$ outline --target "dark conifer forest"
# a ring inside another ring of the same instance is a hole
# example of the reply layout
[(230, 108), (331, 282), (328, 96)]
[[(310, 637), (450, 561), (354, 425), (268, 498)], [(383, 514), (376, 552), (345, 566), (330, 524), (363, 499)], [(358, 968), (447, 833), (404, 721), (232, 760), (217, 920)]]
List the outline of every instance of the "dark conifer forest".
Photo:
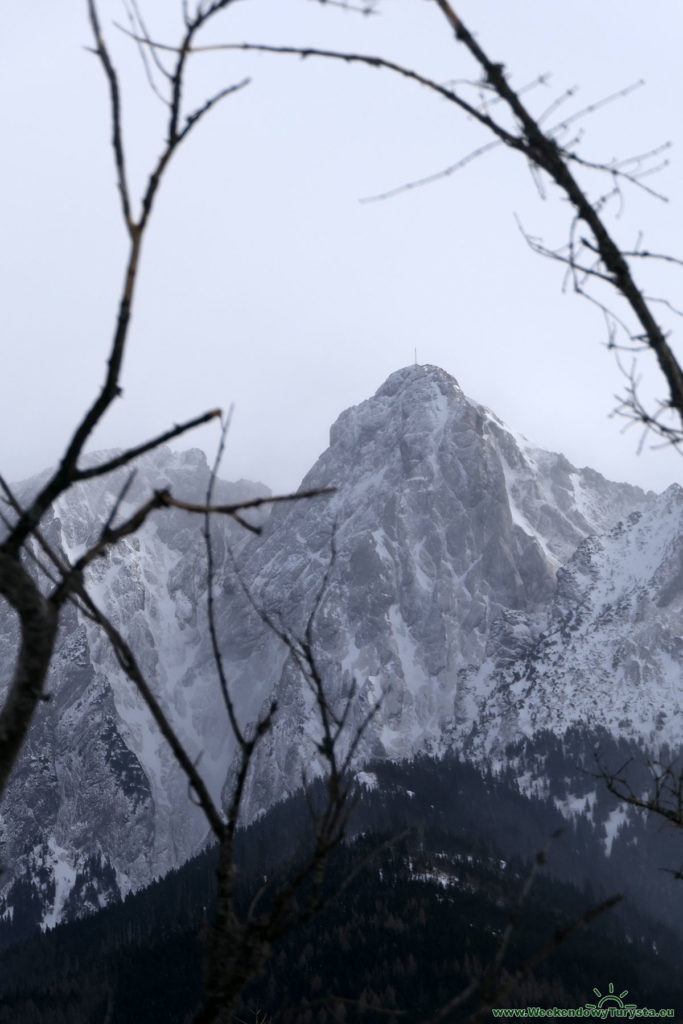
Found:
[[(564, 825), (519, 917), (501, 976), (506, 989), (517, 967), (595, 903), (625, 888), (625, 901), (565, 943), (506, 990), (503, 1006), (583, 1006), (594, 990), (615, 981), (640, 1007), (682, 1007), (680, 884), (667, 873), (644, 868), (674, 852), (659, 830), (633, 825), (629, 842), (619, 846), (638, 854), (631, 864), (623, 851), (611, 861), (604, 854), (604, 840), (583, 816), (568, 824), (557, 811), (551, 794), (544, 800), (524, 798), (505, 775), (483, 774), (453, 758), (437, 761), (425, 759), (410, 764), (374, 766), (379, 788), (362, 790), (352, 835), (338, 852), (329, 879), (329, 891), (339, 893), (316, 919), (275, 947), (264, 974), (245, 993), (241, 1015), (251, 1021), (256, 1010), (292, 1024), (369, 1021), (421, 1021), (460, 991), (491, 961), (538, 851), (557, 827)], [(212, 915), (214, 854), (211, 849), (145, 890), (90, 917), (17, 942), (8, 924), (3, 931), (1, 1021), (17, 1024), (158, 1024), (185, 1024), (201, 1001), (202, 937)], [(290, 868), (309, 814), (305, 803), (297, 798), (279, 805), (242, 835), (240, 857), (244, 906), (264, 880)], [(573, 754), (571, 736), (560, 752), (542, 739), (519, 756), (554, 759), (555, 779), (562, 780)], [(665, 923), (659, 910), (648, 914), (647, 905), (662, 905), (662, 885), (669, 886), (671, 921)], [(476, 1007), (466, 1003), (463, 1016)]]

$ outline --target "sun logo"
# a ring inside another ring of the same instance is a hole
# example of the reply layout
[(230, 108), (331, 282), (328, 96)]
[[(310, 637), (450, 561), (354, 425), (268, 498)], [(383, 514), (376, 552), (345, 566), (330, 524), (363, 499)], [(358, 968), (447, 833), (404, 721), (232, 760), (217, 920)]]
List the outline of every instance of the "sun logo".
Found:
[(593, 991), (599, 1000), (597, 1004), (591, 1003), (585, 1003), (587, 1009), (595, 1010), (603, 1008), (608, 1004), (619, 1008), (628, 1010), (636, 1008), (636, 1004), (625, 1004), (622, 999), (628, 995), (628, 990), (623, 990), (619, 995), (615, 994), (614, 985), (611, 981), (608, 987), (608, 993), (603, 996), (598, 988), (594, 988)]

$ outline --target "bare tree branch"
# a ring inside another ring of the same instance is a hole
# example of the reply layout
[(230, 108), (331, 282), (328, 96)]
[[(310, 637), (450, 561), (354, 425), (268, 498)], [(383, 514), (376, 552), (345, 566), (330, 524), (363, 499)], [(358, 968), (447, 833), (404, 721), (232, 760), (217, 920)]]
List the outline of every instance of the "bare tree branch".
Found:
[(600, 764), (596, 776), (604, 781), (609, 791), (624, 803), (656, 815), (679, 829), (683, 829), (683, 766), (674, 762), (666, 764), (656, 760), (649, 760), (646, 764), (650, 777), (649, 788), (636, 792), (626, 773), (633, 760), (629, 760), (616, 771), (610, 771), (604, 764)]
[(453, 164), (442, 170), (377, 194), (360, 198), (360, 202), (365, 203), (380, 201), (388, 199), (407, 191), (432, 184), (447, 177), (460, 170), (478, 158), (484, 155), (491, 150), (503, 144), (501, 140), (497, 140), (485, 144), (477, 148)]
[[(170, 81), (171, 75), (164, 66), (157, 52), (153, 47), (149, 47), (145, 42), (140, 41), (137, 45), (148, 83), (151, 89), (164, 106), (170, 108), (170, 102), (162, 93), (156, 83), (150, 61), (165, 78)], [(145, 39), (149, 39), (149, 35), (136, 0), (124, 0), (124, 5), (132, 31), (140, 33)]]
[(557, 928), (552, 935), (504, 979), (502, 975), (503, 963), (519, 921), (528, 903), (532, 889), (539, 871), (546, 863), (548, 851), (564, 830), (560, 829), (551, 835), (543, 849), (537, 853), (491, 960), (482, 975), (473, 977), (468, 985), (445, 1004), (423, 1024), (438, 1024), (464, 1005), (480, 990), (477, 1008), (464, 1019), (464, 1024), (479, 1024), (490, 1015), (491, 1009), (538, 964), (545, 960), (571, 937), (588, 927), (597, 917), (610, 910), (623, 899), (623, 894), (616, 894), (588, 908), (566, 926)]
[(593, 236), (594, 243), (613, 287), (627, 302), (641, 326), (648, 345), (655, 355), (668, 386), (670, 406), (676, 410), (683, 426), (683, 371), (633, 277), (624, 255), (612, 238), (598, 212), (569, 170), (567, 159), (551, 135), (544, 132), (508, 83), (503, 65), (493, 62), (484, 51), (456, 13), (448, 0), (434, 0), (454, 32), (457, 40), (467, 48), (484, 72), (485, 78), (506, 103), (521, 128), (520, 135), (508, 144), (513, 148), (519, 149), (540, 168), (547, 173), (565, 194), (580, 220), (587, 225)]
[[(207, 609), (210, 641), (220, 686), (232, 730), (240, 748), (244, 751), (245, 739), (237, 718), (233, 700), (230, 695), (226, 672), (218, 641), (215, 618), (214, 591), (215, 574), (213, 548), (211, 536), (211, 516), (207, 510), (204, 521), (204, 537), (207, 560)], [(211, 506), (212, 499), (217, 473), (221, 463), (230, 422), (230, 414), (222, 426), (219, 444), (215, 460), (210, 475), (205, 500), (207, 508)]]
[[(519, 149), (516, 138), (475, 106), (464, 99), (453, 90), (421, 74), (410, 68), (379, 56), (354, 53), (311, 47), (280, 46), (246, 42), (193, 46), (189, 52), (197, 54), (225, 51), (259, 52), (284, 55), (297, 56), (304, 59), (314, 57), (351, 64), (356, 63), (375, 68), (389, 70), (409, 80), (416, 82), (458, 106), (466, 113), (494, 132), (505, 143)], [(150, 41), (151, 45), (163, 51), (177, 52), (178, 48), (158, 41)], [(141, 38), (119, 25), (119, 27), (134, 39)]]
[[(464, 99), (461, 94), (405, 66), (382, 57), (310, 47), (279, 46), (245, 42), (190, 47), (193, 53), (237, 50), (320, 58), (364, 65), (390, 71), (429, 89), (455, 105), (495, 135), (497, 141), (523, 154), (533, 168), (545, 172), (567, 197), (578, 217), (589, 229), (602, 266), (604, 279), (626, 301), (642, 330), (642, 336), (655, 356), (668, 388), (667, 404), (677, 411), (683, 433), (683, 372), (644, 294), (634, 280), (625, 255), (614, 241), (600, 215), (601, 199), (596, 203), (590, 200), (571, 172), (570, 163), (609, 173), (615, 182), (622, 178), (660, 198), (665, 198), (642, 183), (642, 178), (656, 168), (631, 171), (624, 170), (629, 161), (595, 166), (557, 143), (555, 136), (572, 124), (606, 105), (629, 94), (642, 83), (637, 82), (564, 118), (546, 132), (541, 127), (541, 122), (566, 98), (566, 94), (535, 119), (521, 100), (520, 93), (509, 86), (504, 66), (491, 60), (447, 0), (434, 0), (459, 41), (468, 49), (483, 72), (481, 87), (491, 91), (508, 109), (518, 130), (511, 132), (487, 113), (488, 107), (478, 107)], [(164, 51), (178, 52), (178, 48), (147, 38), (146, 44)], [(384, 198), (424, 182), (419, 180), (373, 198)], [(458, 168), (460, 163), (423, 181), (434, 180)], [(542, 190), (542, 181), (537, 178), (538, 187)]]
[[(565, 129), (571, 124), (593, 114), (604, 107), (631, 94), (638, 89), (644, 86), (645, 82), (641, 79), (609, 95), (582, 108), (578, 111), (567, 117), (550, 129), (551, 133)], [(561, 99), (554, 104), (537, 119), (537, 124), (541, 124), (542, 120), (566, 98), (575, 94), (576, 86), (574, 89), (568, 90)]]
[(98, 56), (105, 72), (110, 92), (112, 135), (112, 145), (114, 150), (118, 189), (120, 196), (124, 221), (132, 240), (135, 233), (132, 215), (122, 131), (120, 93), (117, 74), (110, 57), (109, 52), (102, 34), (95, 0), (88, 0), (88, 12), (95, 43), (94, 53)]
[(159, 730), (171, 749), (188, 780), (211, 829), (220, 842), (225, 834), (225, 823), (194, 763), (190, 758), (169, 722), (162, 708), (146, 680), (130, 647), (121, 634), (108, 617), (102, 613), (85, 589), (79, 586), (79, 595), (88, 609), (93, 619), (101, 628), (109, 640), (118, 663), (136, 688), (151, 714)]
[(0, 551), (0, 595), (8, 601), (19, 617), (21, 629), (21, 639), (12, 680), (0, 717), (0, 795), (4, 792), (11, 772), (22, 746), (39, 702), (45, 697), (44, 684), (55, 642), (58, 620), (55, 608), (42, 594), (18, 559)]
[[(143, 238), (159, 186), (170, 160), (179, 146), (198, 123), (219, 101), (247, 84), (247, 80), (222, 89), (189, 115), (184, 126), (179, 128), (185, 67), (193, 37), (215, 14), (229, 5), (232, 0), (216, 0), (203, 11), (199, 9), (188, 25), (181, 45), (177, 50), (176, 66), (172, 78), (172, 96), (166, 145), (149, 177), (141, 202), (141, 212), (136, 222), (133, 217), (126, 175), (126, 164), (123, 144), (118, 79), (102, 34), (95, 0), (87, 0), (96, 53), (102, 65), (109, 85), (111, 100), (113, 141), (118, 182), (124, 219), (131, 243), (115, 329), (110, 351), (105, 380), (99, 395), (82, 418), (67, 447), (59, 467), (3, 542), (3, 550), (15, 554), (53, 502), (77, 477), (77, 462), (89, 437), (115, 398), (120, 395), (119, 383), (129, 326)], [(149, 46), (145, 36), (133, 35), (140, 42)]]
[(127, 450), (120, 455), (106, 462), (91, 466), (86, 469), (77, 469), (74, 474), (74, 481), (83, 481), (108, 474), (121, 467), (127, 465), (136, 458), (184, 434), (221, 416), (221, 409), (214, 409), (193, 419), (177, 425), (147, 442)]

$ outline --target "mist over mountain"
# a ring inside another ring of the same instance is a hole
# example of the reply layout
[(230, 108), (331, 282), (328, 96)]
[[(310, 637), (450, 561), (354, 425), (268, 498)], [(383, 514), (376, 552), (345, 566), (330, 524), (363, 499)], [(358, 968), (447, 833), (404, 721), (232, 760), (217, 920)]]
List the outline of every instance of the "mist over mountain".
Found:
[[(537, 449), (463, 394), (456, 381), (437, 366), (412, 366), (394, 373), (371, 399), (343, 413), (331, 428), (330, 445), (301, 484), (303, 489), (334, 488), (333, 494), (275, 506), (256, 537), (228, 519), (213, 519), (220, 646), (242, 723), (254, 721), (265, 701), (279, 702), (275, 727), (255, 762), (245, 801), (245, 821), (252, 821), (299, 789), (303, 770), (315, 775), (317, 739), (313, 699), (287, 649), (263, 618), (301, 637), (313, 612), (312, 637), (332, 709), (341, 714), (350, 693), (349, 738), (381, 697), (381, 704), (357, 747), (357, 767), (453, 754), (501, 774), (522, 794), (552, 794), (567, 821), (586, 814), (608, 857), (632, 819), (598, 803), (596, 783), (571, 770), (566, 737), (570, 729), (572, 757), (582, 759), (580, 735), (601, 735), (653, 755), (680, 745), (683, 614), (683, 491), (675, 485), (659, 496), (570, 465), (564, 456)], [(96, 627), (70, 607), (62, 627), (48, 687), (52, 699), (41, 708), (2, 808), (4, 885), (0, 910), (17, 934), (89, 913), (152, 881), (202, 851), (208, 839), (207, 823), (188, 795), (187, 782)], [(217, 800), (225, 790), (235, 751), (215, 674), (206, 623), (206, 563), (200, 521), (178, 510), (162, 510), (88, 570), (88, 588), (127, 638), (159, 700)], [(55, 549), (72, 558), (95, 539), (125, 479), (117, 475), (80, 484), (57, 502), (44, 528)], [(181, 497), (203, 500), (210, 474), (203, 453), (161, 450), (140, 460), (136, 479), (118, 514), (123, 518), (160, 486)], [(0, 619), (0, 684), (7, 686), (16, 645), (16, 621), (3, 608)], [(263, 485), (218, 483), (217, 503), (267, 493)], [(551, 770), (554, 749), (563, 751), (561, 786)]]

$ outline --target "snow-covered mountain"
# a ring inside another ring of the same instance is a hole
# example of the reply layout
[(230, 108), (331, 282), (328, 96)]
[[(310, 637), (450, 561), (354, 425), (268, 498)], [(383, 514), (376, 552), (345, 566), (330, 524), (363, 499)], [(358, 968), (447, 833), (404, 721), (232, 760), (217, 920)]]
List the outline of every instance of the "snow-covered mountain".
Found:
[[(303, 487), (338, 487), (331, 500), (274, 511), (264, 542), (243, 548), (241, 564), (259, 604), (274, 613), (277, 608), (292, 632), (301, 634), (324, 575), (330, 573), (314, 632), (329, 691), (341, 704), (353, 680), (358, 689), (349, 733), (381, 694), (383, 705), (361, 744), (361, 757), (406, 758), (425, 751), (437, 755), (453, 745), (479, 758), (538, 727), (564, 728), (578, 720), (619, 733), (624, 703), (630, 701), (638, 735), (657, 736), (660, 695), (679, 685), (673, 661), (659, 657), (645, 694), (635, 678), (597, 702), (590, 662), (584, 662), (583, 689), (578, 685), (575, 664), (568, 666), (565, 687), (573, 686), (570, 708), (521, 682), (517, 686), (519, 708), (506, 688), (530, 663), (531, 654), (550, 641), (573, 608), (568, 582), (585, 544), (607, 544), (611, 529), (627, 534), (638, 517), (657, 520), (661, 547), (675, 549), (681, 529), (675, 517), (659, 516), (670, 495), (659, 499), (632, 486), (610, 482), (591, 469), (575, 470), (563, 456), (538, 450), (506, 428), (490, 411), (467, 399), (453, 378), (434, 366), (416, 366), (394, 373), (373, 398), (343, 413), (332, 428), (330, 446), (303, 482)], [(305, 750), (312, 716), (311, 699), (273, 636), (266, 670), (284, 713), (276, 726), (278, 736), (260, 765), (252, 792), (252, 812), (300, 782), (299, 751)], [(595, 635), (595, 648), (633, 640), (633, 622), (614, 615), (610, 635)], [(642, 634), (662, 628), (655, 596), (643, 612)], [(592, 634), (603, 625), (592, 620), (584, 627)], [(547, 704), (556, 711), (554, 720), (540, 712)], [(248, 661), (242, 666), (245, 679), (254, 674)], [(627, 578), (615, 575), (614, 586), (627, 586)], [(581, 663), (581, 647), (577, 638), (574, 657)], [(615, 606), (623, 597), (613, 592), (609, 599)], [(329, 571), (333, 535), (336, 555)], [(576, 610), (586, 603), (577, 591)], [(648, 660), (644, 649), (631, 657)]]
[[(434, 366), (414, 366), (394, 373), (371, 399), (341, 414), (331, 431), (330, 445), (302, 483), (304, 489), (335, 487), (334, 494), (275, 507), (258, 538), (222, 521), (214, 523), (221, 647), (243, 723), (254, 719), (265, 701), (277, 696), (279, 717), (252, 775), (245, 811), (250, 818), (300, 785), (302, 767), (315, 764), (316, 722), (312, 696), (286, 649), (253, 605), (293, 636), (302, 636), (314, 608), (312, 635), (330, 703), (339, 710), (355, 686), (348, 736), (381, 695), (382, 702), (358, 749), (359, 762), (460, 749), (471, 759), (504, 762), (506, 745), (544, 730), (561, 735), (569, 725), (599, 727), (656, 748), (664, 741), (679, 746), (683, 636), (682, 490), (674, 486), (659, 497), (571, 466), (563, 456), (536, 449), (463, 394), (454, 378)], [(69, 610), (49, 683), (53, 699), (42, 710), (2, 810), (7, 906), (44, 924), (96, 906), (164, 872), (202, 847), (207, 830), (182, 776), (94, 626)], [(179, 512), (164, 512), (91, 569), (89, 588), (127, 636), (176, 728), (217, 797), (229, 777), (233, 748), (217, 685), (205, 626), (206, 577), (200, 523)], [(86, 483), (59, 501), (46, 528), (53, 543), (72, 556), (92, 537), (121, 485), (119, 480)], [(202, 454), (161, 451), (143, 460), (127, 508), (151, 489), (167, 485), (179, 496), (204, 496), (208, 471)], [(6, 615), (0, 621), (3, 678), (8, 675), (15, 638), (15, 623)], [(225, 485), (218, 500), (256, 493), (257, 485)]]
[[(135, 690), (125, 677), (100, 629), (70, 606), (66, 608), (48, 681), (49, 701), (41, 706), (0, 812), (7, 913), (49, 925), (65, 917), (91, 911), (168, 871), (201, 849), (207, 834), (205, 819), (189, 797), (187, 783)], [(87, 571), (89, 593), (128, 639), (139, 663), (191, 756), (198, 759), (210, 789), (218, 800), (231, 756), (207, 638), (205, 558), (201, 518), (176, 510), (152, 517), (138, 534), (127, 538)], [(74, 558), (94, 542), (128, 475), (124, 470), (106, 479), (96, 478), (60, 498), (44, 523), (44, 534), (57, 552)], [(197, 450), (176, 454), (165, 448), (140, 461), (137, 476), (118, 512), (122, 520), (158, 489), (171, 488), (176, 497), (204, 501), (209, 475), (205, 455)], [(11, 675), (18, 630), (5, 608), (0, 619), (0, 677), (4, 689)], [(243, 482), (217, 485), (215, 501), (229, 503), (269, 493), (264, 486)], [(238, 551), (246, 532), (224, 518), (214, 529)], [(16, 488), (20, 498), (36, 487), (34, 480)]]

